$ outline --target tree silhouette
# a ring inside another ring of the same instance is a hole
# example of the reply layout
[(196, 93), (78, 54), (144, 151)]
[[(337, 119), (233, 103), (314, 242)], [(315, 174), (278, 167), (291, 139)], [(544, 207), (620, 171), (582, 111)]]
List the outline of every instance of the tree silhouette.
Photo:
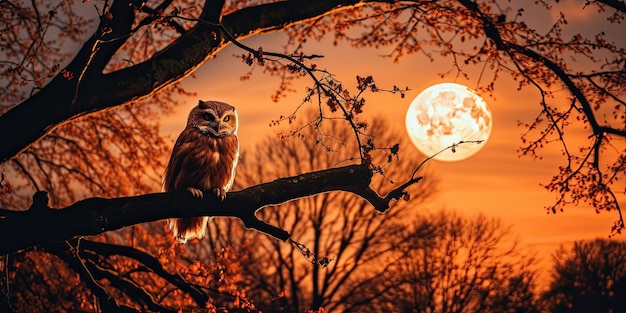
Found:
[[(344, 303), (359, 281), (377, 276), (382, 269), (380, 265), (403, 243), (402, 232), (419, 214), (419, 204), (430, 198), (434, 192), (435, 184), (433, 178), (425, 178), (420, 184), (408, 189), (412, 196), (410, 202), (401, 201), (383, 216), (370, 209), (366, 201), (349, 193), (326, 193), (267, 208), (258, 213), (262, 219), (291, 233), (293, 237), (304, 243), (313, 255), (305, 259), (297, 246), (286, 246), (261, 234), (253, 232), (244, 232), (230, 220), (216, 221), (211, 227), (215, 228), (207, 242), (213, 250), (254, 241), (254, 249), (244, 251), (250, 263), (243, 264), (243, 273), (250, 284), (247, 294), (263, 312), (299, 312), (323, 308), (327, 311), (341, 311)], [(258, 144), (251, 151), (245, 152), (238, 170), (237, 186), (241, 187), (258, 184), (263, 181), (317, 170), (345, 162), (354, 157), (354, 142), (349, 142), (350, 128), (341, 121), (336, 121), (318, 128), (308, 122), (316, 118), (318, 112), (310, 111), (299, 116), (299, 122), (289, 126), (300, 130), (301, 137), (291, 137), (284, 139), (269, 137)], [(372, 151), (372, 161), (376, 164), (384, 164), (391, 158), (395, 160), (385, 166), (385, 177), (378, 176), (370, 183), (374, 189), (386, 192), (395, 186), (389, 182), (404, 177), (418, 161), (407, 156), (397, 160), (388, 150)], [(394, 128), (390, 122), (377, 118), (370, 123), (371, 134), (378, 144), (389, 146), (398, 141), (401, 147), (408, 146), (407, 137)], [(319, 134), (332, 134), (333, 138), (325, 147), (314, 143), (320, 139)], [(324, 256), (332, 261), (322, 268), (318, 265)]]
[(80, 239), (47, 245), (37, 250), (11, 254), (3, 259), (3, 270), (8, 275), (0, 285), (7, 296), (8, 304), (2, 311), (31, 312), (132, 312), (139, 311), (170, 312), (214, 309), (220, 307), (226, 309), (254, 311), (254, 306), (246, 297), (242, 287), (238, 256), (229, 249), (222, 250), (210, 261), (203, 261), (190, 257), (184, 247), (175, 243), (162, 223), (137, 227), (131, 231), (111, 233), (106, 237), (99, 237), (94, 240)]
[[(598, 211), (620, 209), (612, 187), (623, 171), (626, 157), (616, 144), (625, 137), (623, 108), (624, 48), (607, 40), (602, 33), (590, 39), (579, 35), (563, 39), (563, 30), (568, 20), (563, 16), (543, 35), (524, 22), (525, 8), (515, 11), (497, 6), (493, 1), (348, 1), (334, 0), (303, 4), (296, 1), (268, 2), (263, 1), (197, 2), (192, 1), (134, 2), (115, 1), (95, 4), (97, 15), (91, 23), (71, 2), (24, 5), (5, 2), (1, 3), (3, 29), (7, 29), (2, 42), (7, 61), (1, 64), (3, 71), (3, 114), (0, 118), (0, 133), (12, 135), (1, 137), (0, 156), (4, 167), (26, 176), (31, 189), (42, 189), (54, 175), (41, 173), (56, 167), (60, 177), (83, 177), (83, 183), (105, 195), (100, 174), (86, 165), (68, 164), (61, 157), (73, 149), (86, 149), (76, 137), (88, 136), (81, 129), (104, 129), (96, 135), (103, 151), (116, 149), (133, 152), (129, 146), (113, 147), (121, 142), (110, 138), (142, 138), (136, 134), (108, 134), (105, 130), (116, 126), (83, 128), (55, 137), (53, 132), (61, 132), (59, 125), (85, 115), (128, 104), (136, 110), (142, 99), (159, 94), (170, 86), (169, 93), (181, 91), (175, 84), (213, 56), (223, 47), (252, 34), (286, 29), (296, 47), (307, 37), (317, 38), (332, 31), (337, 40), (346, 40), (358, 47), (373, 46), (392, 46), (394, 59), (421, 53), (432, 59), (437, 55), (453, 60), (454, 70), (463, 75), (464, 65), (481, 64), (492, 70), (493, 79), (478, 89), (492, 91), (498, 76), (509, 75), (519, 81), (519, 88), (533, 87), (539, 90), (541, 109), (535, 121), (527, 125), (520, 153), (541, 157), (540, 147), (561, 141), (565, 162), (545, 187), (561, 196), (548, 210), (556, 212), (569, 204), (589, 203)], [(607, 23), (618, 23), (624, 19), (624, 5), (618, 1), (589, 1), (584, 5), (606, 16)], [(298, 54), (282, 65), (280, 69), (315, 75), (318, 71), (299, 50)], [(587, 128), (590, 141), (580, 148), (568, 143), (567, 129), (576, 120)], [(249, 52), (246, 62), (276, 65), (277, 56), (262, 50), (243, 47)], [(318, 76), (314, 89), (332, 106), (344, 99), (332, 93), (333, 89), (319, 86), (322, 81)], [(563, 87), (569, 95), (569, 106), (562, 106), (554, 100), (550, 86)], [(59, 49), (64, 40), (83, 46), (73, 57)], [(154, 124), (118, 113), (125, 121), (148, 131)], [(151, 147), (138, 142), (145, 152), (155, 152), (164, 146)], [(111, 116), (100, 116), (99, 121), (113, 123)], [(38, 154), (30, 150), (38, 145), (46, 149)], [(350, 30), (357, 28), (365, 30), (357, 37)], [(55, 156), (57, 160), (44, 160), (42, 154)], [(614, 229), (618, 231), (622, 226), (621, 216)], [(167, 106), (172, 104), (167, 101), (150, 101)], [(552, 5), (542, 0), (542, 4), (548, 11)], [(144, 136), (152, 145), (159, 140)], [(56, 41), (47, 40), (51, 36), (59, 37)], [(159, 168), (160, 164), (151, 164), (150, 168)], [(30, 127), (22, 126), (27, 119)], [(567, 62), (573, 57), (579, 62)], [(52, 195), (53, 201), (61, 195)]]
[(591, 241), (576, 241), (569, 251), (562, 246), (554, 255), (554, 265), (552, 275), (552, 280), (549, 290), (543, 295), (551, 312), (618, 312), (626, 310), (626, 305), (623, 300), (626, 295), (626, 243), (619, 241), (598, 239)]
[[(508, 228), (503, 226), (500, 221), (480, 215), (472, 217), (463, 217), (451, 212), (441, 211), (435, 214), (422, 216), (414, 222), (418, 225), (410, 231), (400, 249), (394, 250), (395, 256), (385, 267), (384, 272), (362, 282), (355, 288), (346, 302), (347, 312), (361, 312), (365, 310), (369, 312), (539, 312), (539, 307), (534, 295), (536, 283), (536, 274), (533, 268), (534, 260), (532, 255), (527, 254), (513, 241)], [(363, 298), (363, 295), (377, 295), (372, 299)]]
[[(626, 136), (623, 93), (625, 48), (608, 41), (602, 33), (588, 39), (578, 34), (568, 39), (561, 36), (567, 18), (563, 17), (546, 33), (539, 33), (523, 21), (525, 10), (500, 9), (495, 1), (311, 1), (121, 1), (93, 2), (89, 12), (73, 1), (0, 2), (0, 74), (0, 164), (3, 174), (0, 180), (0, 252), (3, 256), (3, 292), (7, 297), (0, 304), (12, 310), (15, 298), (9, 287), (18, 282), (16, 269), (27, 263), (32, 270), (21, 285), (28, 289), (28, 278), (40, 277), (47, 287), (72, 275), (64, 272), (57, 281), (37, 274), (50, 272), (26, 259), (48, 253), (53, 261), (66, 263), (96, 298), (89, 308), (148, 310), (171, 307), (169, 303), (155, 301), (146, 288), (111, 281), (120, 276), (91, 265), (115, 247), (101, 248), (89, 262), (81, 237), (166, 218), (205, 214), (238, 217), (248, 226), (285, 241), (291, 237), (288, 231), (257, 219), (255, 213), (261, 207), (329, 191), (349, 191), (367, 200), (377, 211), (386, 212), (391, 202), (405, 196), (405, 188), (421, 180), (415, 174), (404, 178), (405, 182), (381, 198), (370, 186), (372, 173), (382, 170), (382, 165), (371, 163), (371, 152), (378, 148), (367, 141), (366, 124), (358, 118), (364, 103), (364, 91), (382, 91), (371, 77), (359, 77), (357, 90), (346, 90), (329, 72), (318, 69), (314, 62), (317, 57), (299, 49), (304, 40), (333, 32), (337, 40), (345, 40), (358, 47), (392, 45), (396, 60), (421, 53), (430, 58), (443, 57), (453, 60), (453, 71), (462, 76), (465, 65), (480, 64), (490, 69), (493, 78), (479, 88), (491, 92), (498, 77), (508, 74), (518, 80), (520, 88), (538, 89), (541, 109), (535, 121), (528, 124), (520, 153), (540, 156), (540, 147), (560, 141), (565, 161), (546, 188), (560, 195), (550, 210), (555, 212), (570, 204), (590, 203), (597, 211), (618, 209), (620, 217), (613, 230), (624, 228), (614, 187), (626, 167), (626, 154), (618, 145)], [(313, 83), (304, 101), (335, 111), (335, 115), (320, 115), (319, 122), (342, 118), (350, 127), (356, 141), (353, 165), (298, 175), (233, 193), (223, 204), (209, 197), (201, 203), (185, 194), (144, 194), (156, 190), (168, 148), (158, 136), (158, 114), (166, 113), (175, 103), (175, 95), (186, 92), (176, 84), (231, 43), (242, 48), (244, 61), (294, 76), (307, 76)], [(294, 47), (293, 53), (274, 53), (241, 45), (239, 40), (256, 34), (286, 30)], [(584, 4), (607, 16), (607, 23), (621, 23), (626, 9), (621, 1), (588, 1)], [(180, 290), (186, 289), (143, 254), (114, 250), (150, 269)], [(569, 124), (585, 125), (589, 141), (583, 147), (573, 147), (568, 138)], [(553, 99), (553, 86), (566, 90), (570, 103), (565, 107)], [(131, 302), (114, 300), (121, 289)], [(174, 209), (181, 206), (195, 207), (184, 212)], [(390, 92), (403, 94), (395, 86)], [(182, 291), (192, 297), (193, 289)], [(549, 10), (549, 2), (539, 2)], [(77, 46), (75, 54), (67, 46)]]

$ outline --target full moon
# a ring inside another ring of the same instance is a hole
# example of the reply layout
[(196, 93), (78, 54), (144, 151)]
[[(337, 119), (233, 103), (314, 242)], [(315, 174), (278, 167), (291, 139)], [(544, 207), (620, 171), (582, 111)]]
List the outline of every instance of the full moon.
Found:
[(483, 140), (483, 144), (469, 143), (461, 144), (445, 151), (434, 157), (434, 159), (445, 161), (458, 161), (466, 159), (480, 151), (491, 134), (492, 126), (492, 116), (491, 111), (485, 101), (474, 91), (466, 86), (454, 83), (441, 83), (429, 87), (421, 92), (412, 102), (407, 112), (406, 119), (406, 126), (410, 139), (420, 152), (429, 157), (434, 155), (445, 148), (463, 141)]

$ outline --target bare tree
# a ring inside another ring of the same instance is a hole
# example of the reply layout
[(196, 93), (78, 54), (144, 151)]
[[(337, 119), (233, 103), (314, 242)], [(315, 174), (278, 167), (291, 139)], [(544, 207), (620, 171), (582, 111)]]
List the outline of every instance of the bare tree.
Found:
[[(410, 202), (400, 201), (385, 215), (372, 211), (366, 201), (349, 193), (327, 193), (286, 203), (279, 206), (266, 208), (259, 214), (263, 220), (286, 230), (304, 246), (293, 245), (287, 246), (258, 233), (244, 232), (225, 221), (215, 221), (211, 250), (246, 242), (253, 243), (247, 251), (249, 262), (242, 267), (249, 283), (248, 294), (263, 312), (299, 312), (323, 308), (327, 311), (340, 311), (359, 279), (370, 279), (379, 274), (385, 261), (403, 242), (402, 234), (419, 213), (419, 204), (430, 198), (435, 191), (435, 181), (428, 175), (420, 184), (407, 190), (412, 196)], [(283, 138), (269, 137), (244, 154), (238, 173), (237, 186), (255, 185), (263, 181), (334, 166), (354, 159), (354, 142), (350, 140), (350, 129), (339, 120), (316, 128), (317, 113), (310, 110), (308, 114), (301, 114), (297, 123), (290, 125), (300, 135)], [(395, 187), (394, 180), (403, 178), (419, 161), (407, 153), (398, 159), (388, 148), (371, 152), (374, 164), (384, 164), (384, 176), (380, 175), (371, 184), (373, 188), (385, 192)], [(375, 139), (378, 146), (406, 147), (410, 145), (405, 135), (381, 118), (372, 121), (367, 128), (371, 141)], [(322, 260), (323, 256), (329, 258), (329, 262)], [(325, 261), (324, 268), (318, 265)]]
[(362, 282), (346, 302), (347, 312), (361, 312), (365, 310), (369, 312), (539, 312), (535, 298), (536, 277), (533, 255), (524, 250), (512, 239), (509, 228), (503, 226), (499, 220), (480, 215), (472, 217), (464, 217), (451, 212), (442, 211), (431, 215), (422, 215), (400, 249), (396, 249), (394, 261), (389, 262), (383, 273)]

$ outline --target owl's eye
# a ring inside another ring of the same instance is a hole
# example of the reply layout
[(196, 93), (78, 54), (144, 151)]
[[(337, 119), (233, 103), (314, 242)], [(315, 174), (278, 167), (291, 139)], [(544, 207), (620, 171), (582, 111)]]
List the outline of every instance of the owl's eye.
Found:
[(214, 121), (215, 119), (214, 115), (213, 115), (209, 113), (204, 113), (203, 118), (208, 121)]
[(224, 122), (228, 122), (230, 120), (230, 116), (228, 115), (229, 116), (225, 116), (223, 119)]

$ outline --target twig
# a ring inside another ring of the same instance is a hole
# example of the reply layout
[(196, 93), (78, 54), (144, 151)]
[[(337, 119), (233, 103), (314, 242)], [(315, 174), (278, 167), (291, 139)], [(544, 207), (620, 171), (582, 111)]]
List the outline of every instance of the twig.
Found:
[(327, 267), (334, 259), (334, 257), (330, 258), (324, 256), (319, 258), (312, 252), (303, 244), (291, 239), (289, 239), (289, 240), (298, 250), (311, 264), (320, 266), (323, 268)]
[(432, 159), (443, 152), (451, 148), (454, 153), (456, 148), (457, 147), (466, 143), (471, 143), (480, 144), (484, 142), (484, 140), (469, 140), (467, 141), (460, 141), (449, 146), (444, 148), (438, 152), (430, 156), (420, 163), (413, 172), (410, 179), (414, 179), (417, 172), (426, 162)]

